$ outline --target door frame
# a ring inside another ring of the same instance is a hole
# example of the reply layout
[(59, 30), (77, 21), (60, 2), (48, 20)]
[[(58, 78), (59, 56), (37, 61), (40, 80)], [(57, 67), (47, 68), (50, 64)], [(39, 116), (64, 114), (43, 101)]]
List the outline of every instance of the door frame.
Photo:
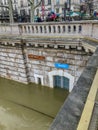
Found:
[(49, 87), (53, 88), (54, 87), (53, 84), (53, 76), (56, 75), (63, 76), (69, 79), (69, 92), (71, 92), (73, 88), (74, 84), (74, 76), (72, 76), (72, 75), (68, 73), (63, 70), (55, 70), (53, 71), (52, 71), (48, 73), (49, 79)]
[(44, 85), (43, 78), (43, 76), (42, 75), (34, 74), (35, 82), (37, 85), (38, 83), (38, 78), (42, 79), (41, 80), (41, 85)]

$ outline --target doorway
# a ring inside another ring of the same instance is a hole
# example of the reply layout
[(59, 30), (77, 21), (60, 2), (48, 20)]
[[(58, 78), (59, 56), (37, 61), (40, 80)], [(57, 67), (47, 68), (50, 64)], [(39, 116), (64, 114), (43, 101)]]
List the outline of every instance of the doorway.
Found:
[(56, 75), (54, 75), (53, 78), (53, 83), (54, 87), (64, 88), (65, 89), (69, 90), (69, 79), (67, 77)]
[(38, 77), (38, 84), (41, 85), (42, 85), (41, 80), (42, 79)]

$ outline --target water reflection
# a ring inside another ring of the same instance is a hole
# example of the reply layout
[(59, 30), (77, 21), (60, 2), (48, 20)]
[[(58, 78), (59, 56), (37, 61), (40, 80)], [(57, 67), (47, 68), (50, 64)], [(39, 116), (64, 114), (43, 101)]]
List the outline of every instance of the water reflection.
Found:
[(1, 78), (0, 79), (0, 130), (48, 130), (49, 126), (53, 120), (59, 109), (63, 103), (68, 94), (68, 92), (62, 89), (53, 89), (46, 87), (39, 86), (34, 84), (25, 85), (21, 83), (19, 83)]

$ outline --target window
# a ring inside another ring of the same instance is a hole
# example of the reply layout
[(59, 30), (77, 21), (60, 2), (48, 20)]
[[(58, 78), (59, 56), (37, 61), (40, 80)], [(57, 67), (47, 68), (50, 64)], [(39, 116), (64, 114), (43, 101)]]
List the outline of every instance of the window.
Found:
[(24, 16), (26, 14), (25, 9), (21, 10), (20, 11), (21, 16)]
[(36, 4), (38, 4), (38, 0), (36, 0)]
[(36, 14), (39, 15), (39, 9), (36, 9)]
[(16, 3), (16, 0), (14, 0), (14, 3)]
[(56, 13), (59, 13), (59, 8), (56, 8)]
[(23, 0), (20, 1), (20, 6), (23, 7)]
[(51, 0), (48, 0), (48, 5), (51, 5)]
[(56, 0), (56, 3), (57, 5), (61, 3), (60, 2), (59, 0)]
[(29, 10), (29, 16), (31, 14), (31, 10), (29, 8), (28, 12)]

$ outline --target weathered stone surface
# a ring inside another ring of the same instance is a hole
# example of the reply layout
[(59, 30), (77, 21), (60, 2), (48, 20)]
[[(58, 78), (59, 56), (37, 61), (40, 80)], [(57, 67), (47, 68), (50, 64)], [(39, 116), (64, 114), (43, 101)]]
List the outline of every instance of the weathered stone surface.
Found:
[[(4, 77), (18, 81), (23, 82), (27, 82), (26, 72), (24, 62), (23, 56), (21, 48), (11, 47), (5, 46), (1, 47), (3, 46), (0, 46), (0, 74), (3, 78)], [(23, 78), (25, 79), (22, 80), (20, 79)], [(19, 78), (20, 76), (21, 78)]]
[[(83, 72), (79, 78), (71, 93), (69, 95), (67, 99), (64, 103), (56, 117), (53, 122), (49, 130), (76, 130), (77, 128), (78, 123), (80, 119), (82, 111), (83, 111), (84, 105), (86, 101), (86, 99), (88, 95), (90, 88), (93, 82), (94, 76), (95, 76), (98, 65), (98, 55), (97, 57), (98, 54), (98, 49), (96, 49), (96, 51), (94, 55), (92, 56), (89, 61), (86, 68), (85, 68)], [(97, 55), (95, 56), (94, 56), (96, 53)], [(93, 67), (92, 65), (93, 63)]]

